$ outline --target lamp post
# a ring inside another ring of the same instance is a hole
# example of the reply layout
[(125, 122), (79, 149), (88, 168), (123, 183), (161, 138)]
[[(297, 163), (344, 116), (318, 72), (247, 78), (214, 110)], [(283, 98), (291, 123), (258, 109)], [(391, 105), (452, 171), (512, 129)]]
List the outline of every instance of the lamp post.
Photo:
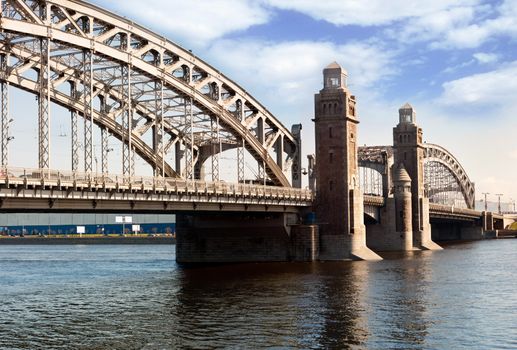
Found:
[(488, 195), (491, 193), (482, 193), (484, 196), (484, 203), (485, 201), (484, 207), (486, 213), (488, 211), (487, 196)]
[(497, 197), (498, 195), (498, 213), (501, 214), (501, 196), (502, 198), (503, 194), (496, 194)]

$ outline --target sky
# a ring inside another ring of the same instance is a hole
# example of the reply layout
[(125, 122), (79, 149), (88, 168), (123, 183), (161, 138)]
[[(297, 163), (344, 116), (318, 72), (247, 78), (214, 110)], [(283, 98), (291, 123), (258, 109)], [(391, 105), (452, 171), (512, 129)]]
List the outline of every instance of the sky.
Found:
[(358, 138), (361, 145), (386, 145), (392, 143), (392, 127), (398, 123), (398, 108), (408, 101), (417, 112), (417, 122), (423, 129), (425, 142), (440, 144), (455, 155), (476, 185), (477, 199), (484, 192), (490, 192), (489, 199), (494, 201), (498, 192), (504, 194), (503, 200), (517, 199), (515, 180), (517, 176), (517, 0), (487, 1), (477, 0), (435, 1), (394, 0), (390, 1), (322, 0), (93, 0), (96, 4), (145, 26), (187, 49), (239, 84), (263, 104), (285, 125), (303, 123), (304, 154), (314, 153), (313, 118), (313, 97), (322, 87), (322, 69), (335, 60), (348, 71), (349, 88), (356, 97), (360, 126)]

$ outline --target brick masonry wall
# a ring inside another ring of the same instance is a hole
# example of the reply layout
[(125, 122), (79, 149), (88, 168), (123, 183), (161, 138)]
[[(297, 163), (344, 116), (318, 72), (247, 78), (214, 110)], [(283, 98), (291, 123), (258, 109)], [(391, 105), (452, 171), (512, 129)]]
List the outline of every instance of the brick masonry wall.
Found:
[(258, 262), (289, 261), (289, 238), (286, 231), (282, 228), (252, 228), (244, 229), (236, 227), (232, 228), (193, 228), (186, 230), (177, 230), (176, 259), (178, 263), (214, 263), (237, 262)]
[(296, 225), (291, 228), (290, 246), (291, 250), (290, 258), (294, 261), (316, 261), (319, 257), (319, 233), (317, 225)]

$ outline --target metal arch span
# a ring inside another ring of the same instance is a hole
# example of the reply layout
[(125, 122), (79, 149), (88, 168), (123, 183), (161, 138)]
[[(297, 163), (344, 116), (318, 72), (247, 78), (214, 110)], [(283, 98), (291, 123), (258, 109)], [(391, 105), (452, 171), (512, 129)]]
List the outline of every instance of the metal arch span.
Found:
[[(40, 144), (40, 167), (48, 167), (49, 142), (48, 138), (49, 116), (48, 104), (51, 99), (79, 113), (85, 120), (85, 150), (92, 146), (88, 138), (93, 123), (105, 127), (125, 143), (124, 168), (130, 173), (132, 152), (136, 152), (157, 170), (171, 177), (181, 172), (183, 177), (194, 178), (194, 164), (200, 158), (199, 148), (213, 142), (216, 131), (218, 147), (214, 147), (216, 153), (223, 149), (222, 145), (246, 149), (255, 159), (265, 182), (266, 176), (277, 186), (292, 186), (286, 175), (291, 172), (293, 185), (298, 185), (300, 174), (299, 160), (300, 146), (299, 135), (294, 135), (265, 108), (242, 88), (194, 55), (162, 37), (128, 20), (88, 3), (77, 0), (9, 0), (1, 2), (0, 33), (3, 37), (0, 54), (16, 61), (5, 69), (4, 81), (33, 92), (39, 96)], [(174, 169), (164, 161), (164, 150), (181, 143), (187, 154), (184, 169)], [(78, 94), (63, 94), (62, 85), (66, 82), (84, 87)], [(31, 80), (22, 74), (28, 70), (35, 70), (39, 78)], [(151, 129), (153, 144), (148, 146), (143, 137)], [(106, 104), (93, 108), (93, 99), (99, 99)], [(85, 170), (92, 156), (85, 153)], [(239, 172), (239, 181), (243, 180)]]
[(425, 143), (425, 149), (424, 158), (426, 162), (436, 162), (445, 166), (456, 180), (460, 186), (461, 192), (469, 209), (474, 209), (475, 205), (475, 187), (473, 182), (469, 178), (466, 172), (456, 158), (448, 151), (439, 145)]
[[(473, 209), (475, 205), (475, 190), (474, 183), (470, 181), (469, 177), (457, 159), (451, 153), (441, 146), (434, 144), (425, 143), (423, 146), (425, 150), (424, 155), (424, 162), (429, 163), (435, 162), (441, 164), (454, 179), (458, 183), (459, 189), (464, 199), (468, 209)], [(389, 176), (389, 169), (393, 163), (393, 150), (392, 146), (367, 146), (358, 148), (358, 162), (360, 167), (370, 168), (380, 172)], [(440, 191), (448, 190), (448, 188), (430, 188), (426, 190), (429, 195)]]
[(360, 167), (370, 168), (384, 174), (387, 172), (387, 164), (390, 164), (390, 161), (393, 157), (393, 150), (391, 146), (362, 146), (358, 148), (358, 163)]

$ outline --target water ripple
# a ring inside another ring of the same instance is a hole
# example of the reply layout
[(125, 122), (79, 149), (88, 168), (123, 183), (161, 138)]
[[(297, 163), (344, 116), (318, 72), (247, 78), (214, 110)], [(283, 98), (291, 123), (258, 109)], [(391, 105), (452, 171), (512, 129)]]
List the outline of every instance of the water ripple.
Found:
[(182, 348), (211, 349), (217, 348), (326, 349), (517, 349), (516, 319), (517, 299), (515, 291), (517, 286), (516, 257), (517, 240), (479, 242), (449, 247), (442, 252), (386, 255), (387, 259), (379, 263), (252, 264), (184, 269), (174, 264), (174, 246), (0, 246), (0, 349), (141, 349), (145, 350)]

